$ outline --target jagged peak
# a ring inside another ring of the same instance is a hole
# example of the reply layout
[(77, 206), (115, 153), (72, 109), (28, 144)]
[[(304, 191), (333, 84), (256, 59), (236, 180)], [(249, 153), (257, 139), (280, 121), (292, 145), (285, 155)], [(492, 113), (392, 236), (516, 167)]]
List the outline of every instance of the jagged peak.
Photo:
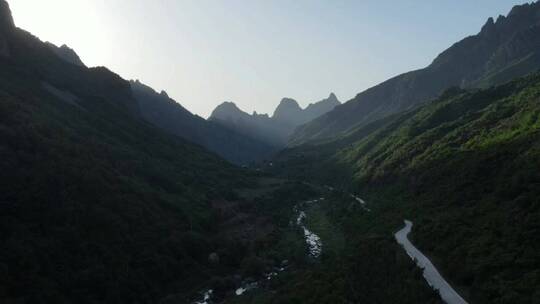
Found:
[(215, 108), (227, 108), (232, 109), (232, 108), (240, 110), (234, 102), (230, 101), (224, 101), (219, 105)]
[(0, 30), (7, 30), (11, 29), (15, 27), (11, 11), (9, 5), (6, 1), (2, 0), (0, 0)]
[(45, 42), (46, 45), (59, 57), (66, 62), (79, 66), (84, 67), (86, 66), (82, 61), (76, 52), (71, 48), (65, 44), (63, 44), (59, 47), (57, 46), (53, 43), (49, 42)]
[(488, 19), (481, 29), (481, 32), (484, 32), (488, 30), (494, 26), (495, 24), (494, 18), (493, 17), (489, 17)]
[(339, 104), (340, 102), (336, 95), (334, 95), (336, 94), (332, 92), (327, 99), (328, 100), (333, 101), (337, 101)]
[(284, 110), (290, 111), (291, 110), (302, 110), (302, 109), (298, 103), (299, 102), (291, 98), (286, 97), (282, 99), (281, 100), (278, 105), (275, 112), (278, 112)]
[(291, 98), (286, 97), (281, 100), (279, 105), (278, 106), (278, 107), (283, 105), (284, 106), (292, 106), (300, 108), (300, 107), (297, 101)]
[[(158, 92), (148, 85), (147, 85), (138, 79), (134, 80), (129, 80), (130, 86), (131, 84), (132, 89), (137, 89), (135, 90), (143, 91), (149, 94), (153, 94), (158, 95)], [(159, 95), (169, 98), (167, 94), (163, 95), (163, 93), (166, 91), (161, 91), (161, 95), (160, 93)]]
[(229, 101), (225, 101), (216, 107), (212, 112), (209, 118), (212, 119), (219, 119), (224, 120), (233, 119), (237, 119), (241, 117), (246, 117), (250, 115), (248, 114), (243, 111), (233, 102)]
[(539, 3), (525, 3), (521, 5), (517, 5), (512, 8), (508, 15), (508, 17), (511, 17), (519, 15), (525, 12), (532, 6)]

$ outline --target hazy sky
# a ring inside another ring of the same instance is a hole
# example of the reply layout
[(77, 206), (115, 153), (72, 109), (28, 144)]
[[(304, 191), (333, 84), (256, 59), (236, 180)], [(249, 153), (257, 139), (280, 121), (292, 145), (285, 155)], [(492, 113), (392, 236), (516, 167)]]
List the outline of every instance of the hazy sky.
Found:
[(205, 117), (222, 101), (229, 100), (248, 112), (271, 113), (283, 96), (294, 98), (303, 106), (326, 97), (333, 91), (344, 102), (365, 89), (397, 74), (428, 65), (438, 53), (467, 35), (476, 34), (488, 17), (508, 13), (512, 6), (526, 1), (506, 0), (406, 0), (396, 1), (362, 0), (346, 1), (340, 0), (106, 0), (9, 0), (17, 26), (32, 32), (43, 40), (60, 45), (64, 43), (75, 49), (85, 63), (90, 66), (104, 65), (127, 79), (139, 79), (159, 91), (163, 89), (190, 111)]

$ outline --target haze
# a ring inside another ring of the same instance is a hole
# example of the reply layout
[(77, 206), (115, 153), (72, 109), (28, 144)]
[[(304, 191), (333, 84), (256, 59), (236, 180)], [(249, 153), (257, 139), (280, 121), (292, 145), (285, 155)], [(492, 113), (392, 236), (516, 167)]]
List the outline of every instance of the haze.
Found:
[(476, 33), (488, 17), (507, 13), (517, 1), (494, 0), (464, 1), (246, 1), (107, 0), (16, 0), (10, 1), (16, 24), (43, 39), (59, 45), (66, 44), (75, 49), (85, 63), (90, 66), (106, 66), (127, 79), (139, 79), (158, 90), (165, 90), (190, 111), (205, 117), (223, 100), (233, 101), (244, 110), (271, 113), (281, 98), (286, 96), (297, 99), (304, 106), (327, 96), (332, 91), (344, 102), (361, 91), (396, 74), (426, 66), (440, 52), (454, 42), (468, 35)]

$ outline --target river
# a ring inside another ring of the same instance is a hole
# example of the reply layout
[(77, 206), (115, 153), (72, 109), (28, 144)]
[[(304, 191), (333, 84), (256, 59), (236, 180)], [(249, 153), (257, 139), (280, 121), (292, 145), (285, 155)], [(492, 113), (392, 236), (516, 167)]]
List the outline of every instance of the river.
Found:
[[(308, 229), (305, 223), (307, 216), (303, 208), (308, 205), (324, 200), (324, 198), (320, 198), (300, 203), (294, 207), (294, 211), (299, 214), (296, 219), (296, 225), (303, 230), (305, 240), (308, 246), (308, 252), (311, 257), (316, 259), (322, 254), (322, 242), (319, 236)], [(264, 280), (259, 281), (242, 283), (233, 293), (237, 296), (241, 296), (246, 292), (259, 287)], [(201, 300), (193, 302), (193, 304), (212, 304), (212, 298), (213, 290), (210, 289), (203, 292), (201, 296)], [(286, 267), (274, 268), (274, 271), (273, 271), (264, 275), (265, 280), (270, 280), (276, 276), (281, 272), (285, 271)]]

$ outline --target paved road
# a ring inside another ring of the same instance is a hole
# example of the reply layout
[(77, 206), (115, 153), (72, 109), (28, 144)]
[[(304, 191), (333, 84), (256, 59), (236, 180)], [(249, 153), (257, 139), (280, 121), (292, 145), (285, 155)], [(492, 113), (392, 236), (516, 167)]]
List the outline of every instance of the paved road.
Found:
[(423, 269), (423, 275), (430, 286), (439, 292), (443, 301), (449, 304), (468, 304), (450, 285), (440, 274), (438, 271), (428, 258), (421, 253), (408, 239), (408, 235), (411, 231), (413, 223), (409, 221), (405, 221), (405, 227), (396, 233), (395, 237), (397, 241), (406, 251), (409, 256), (416, 261), (416, 264)]

